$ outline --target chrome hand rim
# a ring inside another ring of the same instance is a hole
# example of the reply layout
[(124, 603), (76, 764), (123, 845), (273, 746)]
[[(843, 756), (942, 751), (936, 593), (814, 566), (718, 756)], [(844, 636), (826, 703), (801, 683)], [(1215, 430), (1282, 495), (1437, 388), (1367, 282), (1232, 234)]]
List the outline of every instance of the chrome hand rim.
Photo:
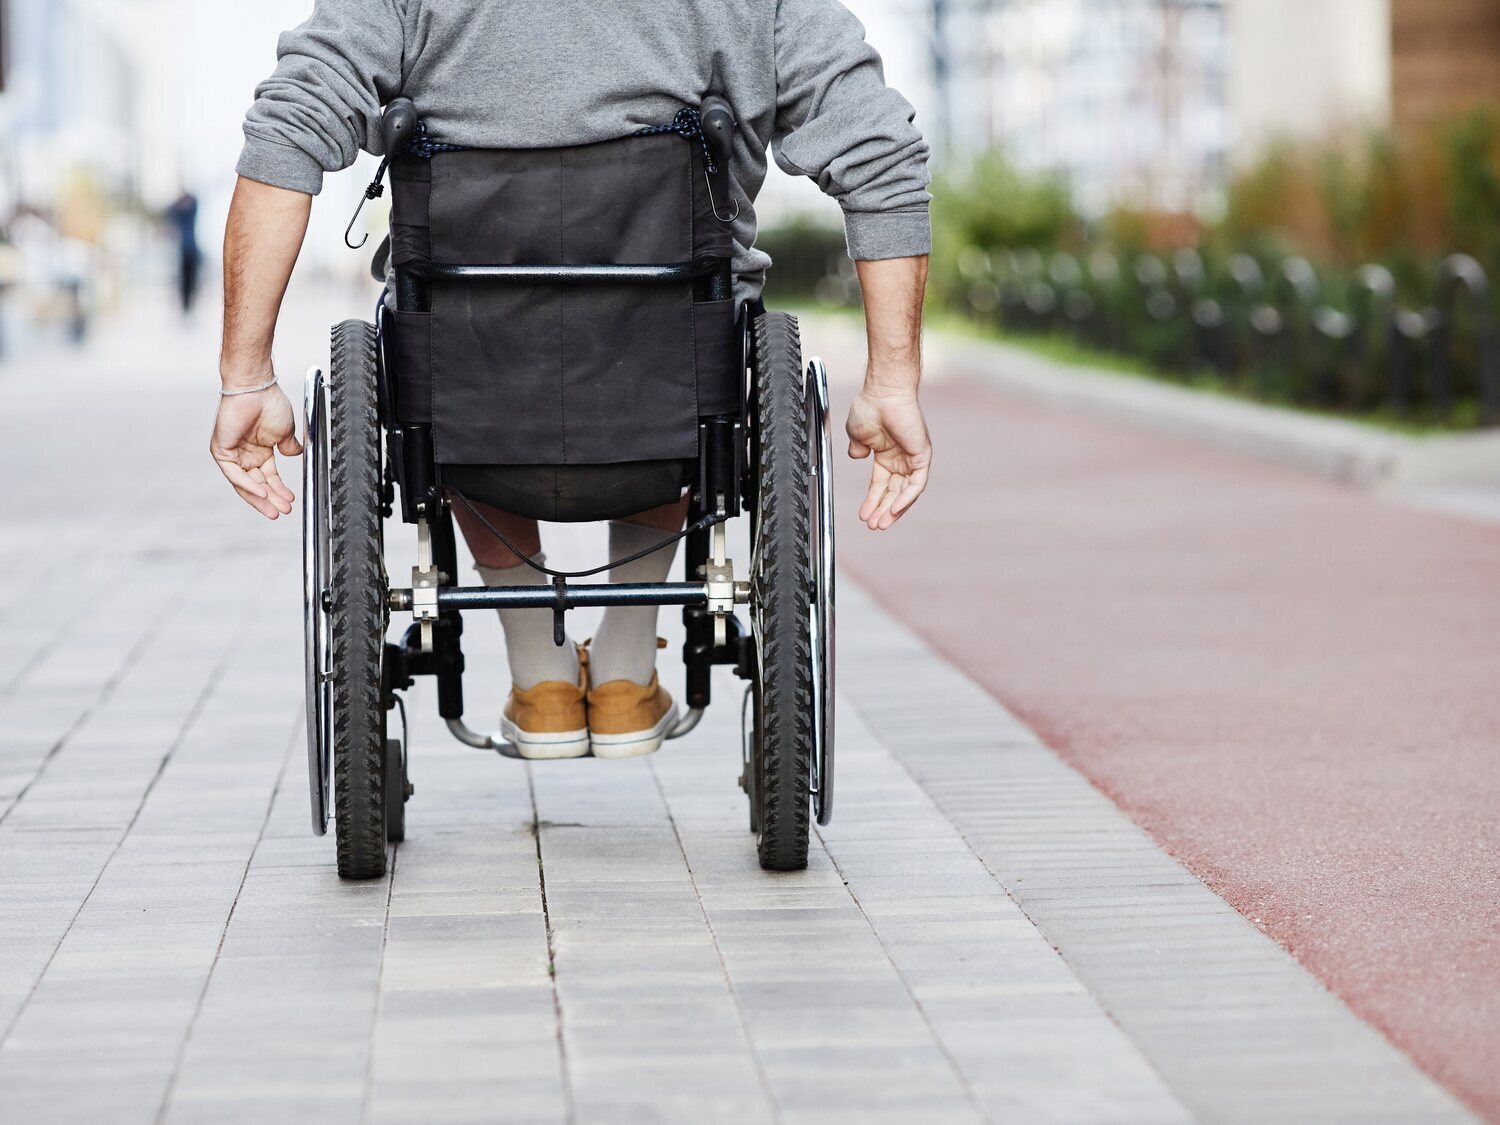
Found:
[(330, 585), (331, 552), (329, 483), (328, 394), (323, 372), (315, 368), (307, 374), (304, 402), (303, 507), (304, 609), (307, 745), (312, 826), (319, 836), (327, 832), (331, 809), (331, 758), (332, 736), (331, 678), (332, 666), (330, 623), (326, 600)]
[(814, 511), (809, 530), (815, 537), (812, 561), (809, 637), (809, 655), (812, 687), (814, 751), (812, 787), (818, 824), (826, 826), (832, 820), (834, 779), (835, 592), (831, 415), (827, 371), (823, 361), (813, 358), (808, 365), (804, 396), (809, 453), (811, 501)]

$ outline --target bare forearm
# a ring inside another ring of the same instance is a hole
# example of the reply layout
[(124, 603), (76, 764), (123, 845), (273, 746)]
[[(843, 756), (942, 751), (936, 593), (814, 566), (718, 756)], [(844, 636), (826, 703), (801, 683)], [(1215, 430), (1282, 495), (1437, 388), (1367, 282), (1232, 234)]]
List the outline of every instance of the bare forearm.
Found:
[(858, 262), (857, 266), (863, 295), (868, 341), (867, 391), (881, 394), (916, 393), (921, 374), (921, 344), (923, 305), (929, 258), (923, 256)]
[(307, 230), (312, 196), (241, 178), (237, 185), (226, 230), (224, 254), (224, 332), (220, 366), (221, 379), (226, 389), (262, 384), (272, 376), (272, 347), (279, 310)]
[(851, 458), (873, 458), (870, 487), (859, 516), (872, 531), (888, 531), (910, 508), (926, 489), (932, 456), (931, 441), (917, 396), (922, 371), (921, 343), (923, 306), (928, 260), (923, 256), (883, 260), (865, 260), (857, 263), (863, 293), (868, 339), (868, 363), (864, 387), (851, 406), (847, 428)]

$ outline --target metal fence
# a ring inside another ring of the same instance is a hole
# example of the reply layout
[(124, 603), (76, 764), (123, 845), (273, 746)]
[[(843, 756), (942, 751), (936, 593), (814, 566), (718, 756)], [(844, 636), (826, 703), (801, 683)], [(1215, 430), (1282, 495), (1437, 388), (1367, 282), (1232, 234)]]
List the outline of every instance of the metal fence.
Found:
[(1349, 275), (1325, 279), (1301, 256), (1267, 262), (1239, 253), (1212, 268), (1196, 250), (1122, 259), (1102, 249), (1086, 257), (1024, 249), (989, 252), (969, 247), (958, 261), (971, 313), (1013, 332), (1065, 334), (1091, 347), (1137, 357), (1180, 379), (1211, 372), (1235, 390), (1273, 401), (1445, 426), (1500, 425), (1500, 345), (1487, 273), (1474, 258), (1459, 254), (1444, 259), (1426, 280), (1422, 301), (1401, 300), (1395, 276), (1385, 266), (1368, 265)]

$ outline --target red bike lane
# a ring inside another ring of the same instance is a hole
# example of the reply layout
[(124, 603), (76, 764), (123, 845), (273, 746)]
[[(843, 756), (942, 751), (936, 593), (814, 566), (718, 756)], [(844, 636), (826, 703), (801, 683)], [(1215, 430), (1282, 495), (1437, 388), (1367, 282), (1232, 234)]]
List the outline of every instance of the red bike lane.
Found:
[(850, 518), (866, 479), (841, 456), (841, 564), (892, 611), (1012, 709), (1212, 888), (1292, 952), (1318, 978), (1480, 1113), (1500, 1121), (1500, 542), (1500, 529), (1404, 508), (1360, 492), (1167, 437), (1004, 395), (971, 378), (936, 379), (925, 394), (938, 454), (930, 494), (894, 532), (874, 536)]

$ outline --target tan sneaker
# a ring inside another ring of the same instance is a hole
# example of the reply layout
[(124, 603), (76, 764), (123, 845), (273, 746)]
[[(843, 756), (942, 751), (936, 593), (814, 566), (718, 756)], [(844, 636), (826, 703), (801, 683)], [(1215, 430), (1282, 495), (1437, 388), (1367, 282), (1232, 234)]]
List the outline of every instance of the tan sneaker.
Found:
[(522, 757), (531, 760), (552, 760), (585, 757), (591, 751), (586, 704), (588, 690), (586, 653), (580, 651), (580, 676), (576, 685), (561, 681), (542, 682), (527, 690), (512, 689), (502, 716), (501, 735), (514, 745)]
[(643, 686), (628, 680), (611, 681), (590, 690), (587, 697), (591, 744), (594, 756), (601, 759), (621, 759), (646, 755), (657, 751), (677, 721), (678, 710), (670, 694), (661, 688), (658, 675), (653, 675), (651, 684)]

